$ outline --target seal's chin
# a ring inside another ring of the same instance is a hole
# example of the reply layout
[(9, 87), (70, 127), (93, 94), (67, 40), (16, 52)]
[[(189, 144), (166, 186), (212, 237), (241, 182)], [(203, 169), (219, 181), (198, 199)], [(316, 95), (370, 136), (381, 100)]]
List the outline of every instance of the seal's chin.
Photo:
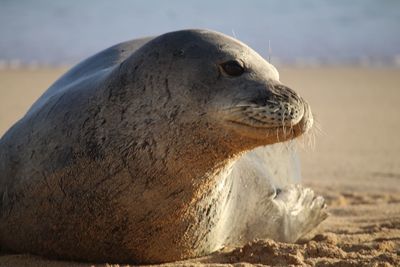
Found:
[[(236, 111), (226, 116), (224, 122), (228, 127), (233, 129), (241, 135), (253, 139), (262, 140), (265, 145), (281, 142), (293, 139), (307, 132), (312, 127), (313, 119), (310, 107), (307, 103), (304, 102), (295, 108), (287, 106), (284, 110), (279, 110), (282, 112), (275, 112), (270, 110), (264, 106), (251, 105), (236, 107), (231, 109)], [(240, 112), (236, 112), (239, 107)]]

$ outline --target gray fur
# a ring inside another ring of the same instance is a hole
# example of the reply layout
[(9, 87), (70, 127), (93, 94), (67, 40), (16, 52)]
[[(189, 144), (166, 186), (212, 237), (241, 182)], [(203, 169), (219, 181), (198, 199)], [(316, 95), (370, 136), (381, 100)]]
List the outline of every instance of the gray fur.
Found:
[[(187, 30), (164, 34), (154, 39), (147, 38), (126, 42), (112, 47), (82, 62), (61, 77), (0, 140), (0, 243), (2, 247), (13, 251), (33, 253), (50, 257), (75, 260), (144, 263), (164, 262), (199, 256), (212, 252), (226, 245), (241, 245), (253, 239), (270, 237), (279, 240), (293, 242), (316, 226), (326, 217), (323, 200), (310, 190), (291, 184), (291, 158), (282, 165), (281, 146), (272, 144), (292, 139), (308, 130), (312, 123), (312, 115), (307, 103), (294, 92), (280, 83), (276, 69), (243, 43), (221, 34), (206, 30)], [(229, 77), (220, 69), (219, 64), (232, 58), (243, 61), (247, 72), (239, 77)]]

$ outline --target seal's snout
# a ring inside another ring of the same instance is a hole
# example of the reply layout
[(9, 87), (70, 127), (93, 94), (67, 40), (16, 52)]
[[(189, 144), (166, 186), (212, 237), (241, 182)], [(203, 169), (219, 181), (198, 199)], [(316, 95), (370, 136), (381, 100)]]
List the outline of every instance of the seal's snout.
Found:
[(282, 126), (292, 126), (296, 124), (300, 121), (304, 114), (305, 109), (305, 105), (304, 101), (295, 91), (284, 85), (280, 84), (271, 84), (267, 92), (267, 100), (266, 100), (270, 107), (269, 108), (274, 110), (274, 115), (276, 119), (281, 121)]
[(272, 84), (268, 90), (269, 93), (267, 102), (271, 103), (271, 108), (277, 111), (275, 116), (277, 120), (280, 120), (282, 128), (290, 127), (291, 131), (292, 139), (308, 131), (312, 127), (313, 123), (313, 118), (309, 104), (303, 99), (300, 95), (290, 88), (282, 84)]
[(253, 112), (246, 112), (245, 114), (249, 116), (253, 119), (265, 122), (264, 127), (268, 128), (273, 127), (290, 127), (295, 125), (300, 122), (305, 112), (305, 105), (307, 105), (299, 95), (291, 89), (281, 84), (271, 84), (266, 89), (264, 88), (257, 90), (257, 95), (247, 101), (251, 104), (249, 106)]
[(283, 141), (295, 138), (306, 132), (311, 128), (313, 121), (310, 107), (296, 92), (284, 85), (277, 83), (272, 83), (265, 87), (260, 87), (253, 91), (253, 96), (239, 103), (232, 107), (225, 109), (225, 118), (227, 122), (244, 135), (259, 139), (263, 139), (270, 143)]

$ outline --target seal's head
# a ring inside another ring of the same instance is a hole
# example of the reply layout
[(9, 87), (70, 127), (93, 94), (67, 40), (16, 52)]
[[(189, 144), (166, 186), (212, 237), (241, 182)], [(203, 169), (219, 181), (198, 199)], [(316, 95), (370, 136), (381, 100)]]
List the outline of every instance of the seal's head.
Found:
[[(163, 69), (149, 78), (146, 84), (153, 84), (158, 93), (164, 94), (170, 101), (165, 105), (156, 106), (157, 112), (166, 107), (166, 113), (173, 107), (179, 106), (180, 114), (175, 119), (175, 123), (190, 124), (199, 126), (193, 132), (199, 133), (203, 129), (213, 130), (218, 129), (220, 137), (240, 140), (247, 149), (261, 145), (265, 145), (292, 139), (307, 131), (312, 125), (312, 117), (309, 106), (297, 93), (280, 83), (278, 71), (257, 53), (246, 45), (237, 40), (223, 34), (206, 30), (186, 30), (164, 34), (154, 39), (143, 47), (138, 54), (142, 56), (141, 62), (147, 66), (141, 76)], [(152, 98), (156, 96), (153, 90)]]

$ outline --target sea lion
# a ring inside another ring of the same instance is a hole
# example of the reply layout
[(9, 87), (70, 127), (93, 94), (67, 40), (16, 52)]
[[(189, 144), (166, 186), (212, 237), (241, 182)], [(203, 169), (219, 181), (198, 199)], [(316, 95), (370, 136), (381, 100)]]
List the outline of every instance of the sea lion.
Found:
[(0, 140), (0, 245), (11, 251), (32, 253), (53, 258), (102, 262), (156, 263), (179, 260), (208, 254), (224, 246), (241, 245), (255, 238), (272, 238), (282, 241), (294, 242), (326, 218), (324, 199), (315, 196), (312, 190), (293, 184), (276, 185), (285, 179), (285, 167), (278, 167), (280, 158), (274, 159), (278, 148), (273, 144), (290, 140), (306, 132), (312, 126), (312, 114), (309, 106), (297, 93), (280, 83), (277, 70), (253, 50), (239, 41), (220, 33), (207, 30), (181, 30), (156, 37), (125, 42), (102, 51), (74, 67), (50, 87), (29, 110)]

